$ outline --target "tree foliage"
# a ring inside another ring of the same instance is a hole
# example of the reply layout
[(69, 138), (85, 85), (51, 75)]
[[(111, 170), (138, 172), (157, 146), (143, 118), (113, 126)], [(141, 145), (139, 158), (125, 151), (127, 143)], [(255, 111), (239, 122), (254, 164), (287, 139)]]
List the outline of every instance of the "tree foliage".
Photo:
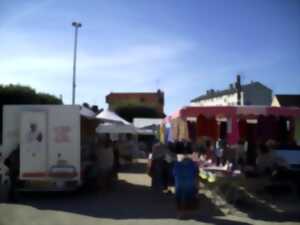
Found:
[(165, 116), (158, 112), (154, 108), (140, 105), (128, 105), (126, 106), (122, 106), (115, 108), (115, 112), (120, 116), (126, 120), (130, 122), (132, 122), (134, 118), (161, 118)]
[(8, 104), (62, 104), (62, 100), (52, 95), (44, 93), (38, 93), (33, 89), (31, 87), (18, 85), (0, 85), (0, 106), (2, 106)]
[(2, 140), (2, 117), (3, 105), (9, 105), (16, 104), (14, 105), (23, 104), (62, 104), (62, 100), (52, 95), (44, 93), (38, 93), (33, 89), (31, 87), (18, 85), (0, 85), (0, 143)]

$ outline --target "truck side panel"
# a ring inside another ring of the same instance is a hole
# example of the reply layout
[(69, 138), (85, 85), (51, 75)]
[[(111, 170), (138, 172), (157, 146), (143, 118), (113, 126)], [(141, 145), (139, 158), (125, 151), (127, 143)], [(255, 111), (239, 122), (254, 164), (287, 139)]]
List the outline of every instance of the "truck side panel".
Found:
[(48, 173), (47, 170), (47, 133), (47, 112), (21, 112), (21, 121), (20, 144), (20, 179), (46, 179)]
[(4, 158), (7, 158), (11, 153), (14, 150), (18, 147), (20, 138), (19, 139), (20, 122), (21, 118), (20, 117), (20, 108), (19, 108), (15, 106), (4, 106), (3, 109), (3, 139), (2, 137), (3, 142), (1, 148), (1, 152)]
[[(3, 107), (3, 143), (0, 147), (0, 150), (5, 159), (7, 157), (20, 145), (21, 125), (21, 116), (23, 112), (40, 113), (46, 113), (47, 117), (46, 121), (47, 129), (45, 138), (47, 138), (47, 161), (43, 164), (47, 166), (46, 168), (49, 181), (55, 181), (60, 180), (64, 181), (71, 180), (80, 182), (80, 173), (81, 169), (80, 158), (80, 106), (54, 105), (9, 105)], [(55, 176), (50, 176), (53, 171)], [(41, 165), (36, 166), (41, 168)], [(40, 160), (44, 162), (44, 159)]]

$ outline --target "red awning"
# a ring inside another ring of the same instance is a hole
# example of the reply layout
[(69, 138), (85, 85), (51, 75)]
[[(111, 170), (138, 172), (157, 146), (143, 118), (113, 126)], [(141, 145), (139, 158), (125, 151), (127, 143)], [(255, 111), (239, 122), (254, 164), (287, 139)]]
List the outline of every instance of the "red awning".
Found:
[(230, 117), (236, 114), (236, 107), (223, 107), (219, 106), (217, 107), (211, 106), (213, 107), (186, 107), (181, 110), (180, 111), (180, 116), (185, 118), (190, 117), (196, 117), (200, 115), (201, 114), (208, 117)]
[(267, 110), (267, 115), (281, 116), (288, 117), (300, 118), (300, 108), (296, 107), (268, 107)]
[(195, 118), (199, 116), (199, 115), (203, 115), (207, 117), (225, 117), (227, 118), (236, 116), (249, 117), (254, 118), (260, 115), (268, 116), (269, 115), (289, 117), (300, 118), (300, 108), (276, 107), (254, 106), (209, 106), (205, 107), (185, 107), (170, 116), (173, 119), (178, 117), (185, 118)]

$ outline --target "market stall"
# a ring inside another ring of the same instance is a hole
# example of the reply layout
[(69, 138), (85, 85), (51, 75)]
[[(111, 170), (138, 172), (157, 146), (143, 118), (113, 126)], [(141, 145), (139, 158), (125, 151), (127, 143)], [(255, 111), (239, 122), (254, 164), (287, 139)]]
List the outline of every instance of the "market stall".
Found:
[(106, 122), (113, 123), (119, 123), (123, 124), (130, 125), (130, 123), (116, 114), (115, 112), (108, 110), (104, 110), (96, 116), (98, 118)]
[(253, 106), (215, 106), (211, 107), (185, 107), (170, 116), (166, 117), (160, 128), (160, 141), (163, 143), (176, 142), (187, 142), (198, 143), (199, 140), (208, 139), (214, 144), (220, 139), (225, 140), (227, 145), (232, 147), (242, 142), (247, 144), (247, 158), (249, 162), (255, 161), (257, 154), (257, 146), (266, 143), (271, 140), (276, 144), (276, 149), (298, 149), (300, 142), (300, 108)]
[[(283, 158), (288, 165), (288, 169), (300, 169), (300, 108), (273, 107), (255, 106), (240, 106), (236, 107), (232, 106), (216, 106), (214, 107), (185, 107), (173, 114), (165, 118), (160, 127), (160, 142), (166, 144), (171, 142), (176, 146), (182, 146), (177, 143), (192, 143), (194, 147), (193, 151), (198, 150), (197, 145), (205, 140), (209, 140), (214, 146), (210, 148), (216, 159), (216, 153), (215, 149), (219, 148), (217, 143), (222, 140), (226, 143), (225, 145), (223, 158), (226, 158), (226, 163), (217, 165), (216, 160), (211, 158), (207, 153), (209, 148), (206, 146), (205, 154), (200, 153), (198, 157), (192, 159), (199, 165), (199, 177), (201, 182), (210, 190), (215, 190), (219, 189), (224, 192), (224, 196), (231, 195), (230, 201), (235, 202), (238, 198), (241, 199), (244, 194), (241, 190), (245, 187), (252, 186), (264, 188), (276, 188), (283, 185), (287, 186), (288, 182), (296, 181), (293, 171), (273, 167), (270, 171), (262, 170), (258, 165), (258, 158), (264, 168), (273, 164), (275, 157)], [(237, 165), (238, 160), (240, 156), (240, 149), (242, 149), (246, 156), (246, 162), (243, 166)], [(227, 185), (230, 184), (229, 188), (222, 188)], [(281, 166), (284, 164), (278, 164), (276, 166)], [(251, 177), (256, 179), (247, 179)]]
[[(300, 142), (300, 136), (299, 132), (300, 122), (300, 108), (269, 107), (255, 106), (243, 106), (239, 107), (227, 106), (218, 106), (214, 107), (185, 107), (174, 114), (165, 118), (165, 119), (161, 126), (161, 140), (165, 141), (169, 140), (174, 141), (182, 141), (180, 140), (195, 141), (200, 137), (209, 137), (215, 140), (224, 137), (226, 138), (229, 144), (236, 144), (239, 139), (249, 139), (251, 129), (247, 125), (255, 126), (257, 135), (256, 139), (263, 141), (267, 139), (273, 139), (287, 142), (291, 141)], [(278, 140), (282, 136), (286, 138), (285, 140)]]

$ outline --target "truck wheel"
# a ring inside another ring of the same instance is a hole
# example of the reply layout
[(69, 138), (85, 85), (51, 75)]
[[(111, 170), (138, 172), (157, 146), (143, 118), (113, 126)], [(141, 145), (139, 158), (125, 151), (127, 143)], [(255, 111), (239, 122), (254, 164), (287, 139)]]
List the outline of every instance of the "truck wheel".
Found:
[(17, 185), (14, 185), (12, 184), (10, 189), (9, 200), (11, 203), (16, 203), (18, 202), (20, 198), (20, 194), (17, 189)]
[(8, 176), (7, 178), (0, 183), (0, 203), (4, 203), (9, 202), (10, 192), (11, 187), (10, 182), (10, 180)]

